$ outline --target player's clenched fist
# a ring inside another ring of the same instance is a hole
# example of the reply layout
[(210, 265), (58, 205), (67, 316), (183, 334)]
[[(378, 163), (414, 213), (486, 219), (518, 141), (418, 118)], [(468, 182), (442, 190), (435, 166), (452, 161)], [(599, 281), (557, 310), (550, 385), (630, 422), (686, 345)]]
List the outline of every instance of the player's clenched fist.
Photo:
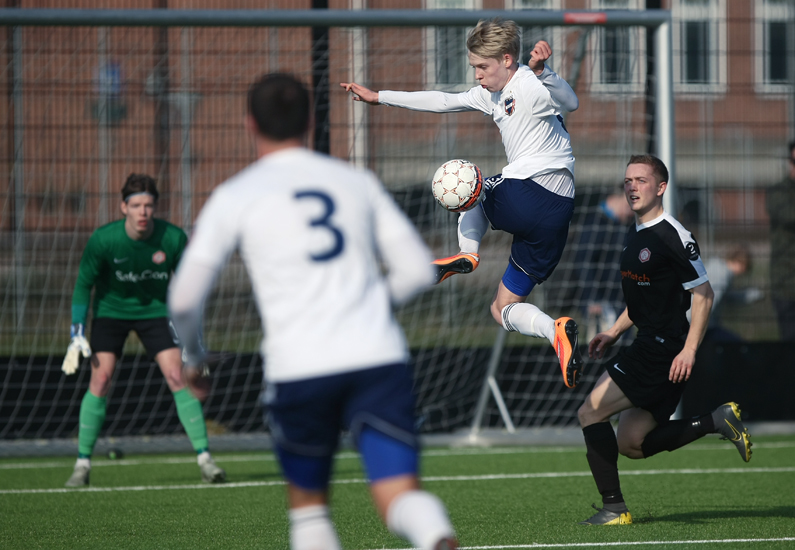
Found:
[(530, 69), (534, 71), (535, 74), (539, 75), (544, 69), (546, 61), (550, 58), (552, 53), (550, 45), (545, 41), (542, 40), (537, 42), (530, 54), (530, 58), (527, 63)]

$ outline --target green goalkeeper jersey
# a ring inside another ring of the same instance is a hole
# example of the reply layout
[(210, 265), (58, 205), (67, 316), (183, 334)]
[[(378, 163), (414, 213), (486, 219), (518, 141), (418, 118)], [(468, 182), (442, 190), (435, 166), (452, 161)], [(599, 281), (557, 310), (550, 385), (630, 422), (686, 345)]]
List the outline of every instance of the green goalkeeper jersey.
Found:
[(148, 239), (139, 241), (130, 238), (125, 231), (125, 218), (97, 228), (91, 236), (83, 253), (72, 299), (72, 323), (85, 324), (93, 286), (95, 292), (92, 311), (94, 318), (103, 317), (118, 319), (148, 319), (168, 316), (167, 307), (167, 290), (172, 275), (178, 264), (187, 243), (187, 236), (179, 227), (162, 220), (154, 219), (154, 231)]

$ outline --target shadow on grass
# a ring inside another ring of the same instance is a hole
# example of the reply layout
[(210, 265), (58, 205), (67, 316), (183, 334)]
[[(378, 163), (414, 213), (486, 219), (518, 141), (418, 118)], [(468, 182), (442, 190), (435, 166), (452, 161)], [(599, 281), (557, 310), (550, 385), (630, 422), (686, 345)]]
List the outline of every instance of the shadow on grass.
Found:
[(650, 511), (639, 511), (637, 515), (633, 513), (633, 523), (674, 522), (678, 523), (695, 524), (709, 523), (718, 520), (728, 519), (733, 520), (744, 518), (773, 518), (777, 517), (789, 519), (795, 519), (795, 506), (778, 506), (773, 508), (748, 510), (737, 509), (715, 510), (706, 510), (697, 512), (677, 513), (657, 516)]

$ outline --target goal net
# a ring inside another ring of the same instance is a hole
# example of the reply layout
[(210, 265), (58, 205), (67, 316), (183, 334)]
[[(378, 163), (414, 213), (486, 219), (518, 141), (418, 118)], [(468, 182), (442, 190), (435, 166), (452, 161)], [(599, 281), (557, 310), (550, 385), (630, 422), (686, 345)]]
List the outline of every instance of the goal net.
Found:
[[(0, 436), (3, 440), (76, 437), (80, 402), (87, 388), (91, 369), (85, 361), (75, 376), (65, 377), (59, 369), (69, 338), (71, 296), (83, 247), (94, 229), (119, 217), (120, 189), (129, 172), (146, 172), (156, 177), (161, 194), (156, 215), (189, 230), (212, 188), (254, 160), (254, 150), (242, 127), (247, 87), (262, 72), (293, 72), (312, 87), (316, 104), (310, 145), (375, 171), (439, 257), (457, 253), (456, 216), (437, 206), (430, 192), (430, 179), (439, 164), (454, 157), (476, 162), (486, 176), (499, 173), (507, 161), (496, 126), (480, 113), (430, 114), (354, 103), (337, 82), (356, 81), (375, 89), (464, 91), (475, 83), (466, 58), (465, 35), (478, 16), (471, 13), (472, 23), (359, 24), (352, 20), (323, 28), (306, 25), (192, 26), (188, 24), (108, 26), (88, 16), (73, 26), (30, 24), (4, 27), (1, 86), (7, 101), (0, 110), (3, 171), (11, 176), (2, 192), (0, 227), (0, 357)], [(655, 149), (657, 81), (649, 69), (651, 28), (641, 25), (594, 26), (531, 24), (526, 12), (515, 12), (523, 18), (523, 60), (537, 40), (546, 39), (554, 49), (549, 65), (571, 83), (580, 98), (580, 109), (566, 117), (577, 160), (577, 205), (564, 258), (550, 280), (533, 290), (530, 300), (554, 317), (570, 315), (581, 325), (581, 343), (621, 305), (616, 250), (625, 226), (605, 215), (605, 198), (619, 189), (628, 155)], [(579, 389), (566, 389), (550, 344), (513, 333), (503, 339), (488, 307), (508, 260), (511, 236), (491, 230), (482, 242), (480, 268), (471, 275), (450, 278), (399, 311), (416, 364), (417, 410), (422, 432), (451, 432), (477, 425), (501, 427), (507, 420), (494, 397), (503, 397), (508, 420), (517, 427), (564, 426), (576, 423), (576, 409), (600, 372), (597, 362), (590, 362)], [(265, 430), (258, 398), (262, 385), (258, 346), (263, 336), (248, 279), (239, 258), (232, 259), (207, 304), (204, 330), (207, 347), (214, 353), (213, 391), (204, 408), (213, 433), (255, 433)], [(104, 437), (182, 433), (173, 400), (160, 373), (132, 333), (112, 382)], [(495, 388), (478, 408), (490, 363), (494, 363)]]

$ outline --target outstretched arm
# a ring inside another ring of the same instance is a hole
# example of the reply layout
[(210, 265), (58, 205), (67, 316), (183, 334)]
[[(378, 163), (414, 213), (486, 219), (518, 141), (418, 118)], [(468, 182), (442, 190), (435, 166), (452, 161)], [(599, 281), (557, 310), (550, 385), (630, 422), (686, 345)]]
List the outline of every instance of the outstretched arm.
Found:
[(472, 91), (461, 93), (446, 93), (438, 91), (416, 91), (412, 92), (398, 91), (374, 91), (355, 83), (339, 83), (345, 90), (353, 94), (353, 101), (361, 101), (373, 105), (383, 105), (406, 108), (412, 110), (438, 113), (477, 110), (488, 112), (488, 107), (481, 104), (476, 94), (471, 93)]
[(353, 101), (359, 101), (374, 105), (379, 105), (379, 93), (358, 84), (352, 82), (350, 83), (339, 83), (347, 92), (353, 93)]

